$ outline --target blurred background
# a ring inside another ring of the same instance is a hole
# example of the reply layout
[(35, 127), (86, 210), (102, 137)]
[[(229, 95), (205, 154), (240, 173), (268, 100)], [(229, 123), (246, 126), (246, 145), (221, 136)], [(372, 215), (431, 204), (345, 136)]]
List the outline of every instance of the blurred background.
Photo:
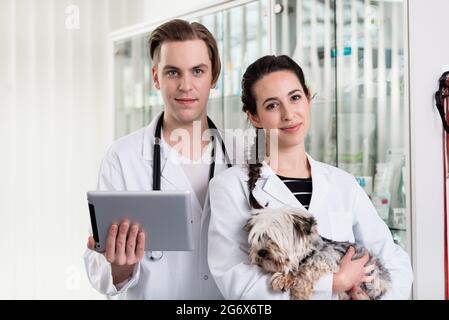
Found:
[(449, 67), (449, 44), (439, 41), (445, 20), (435, 17), (449, 11), (449, 1), (441, 0), (420, 1), (414, 0), (253, 0), (223, 1), (75, 0), (0, 0), (0, 215), (2, 222), (0, 237), (0, 272), (3, 276), (0, 299), (103, 299), (89, 285), (82, 261), (90, 225), (85, 192), (95, 189), (100, 161), (109, 145), (116, 139), (147, 124), (163, 107), (159, 93), (153, 88), (147, 43), (150, 32), (162, 22), (177, 17), (205, 24), (217, 39), (222, 60), (222, 72), (216, 88), (211, 91), (208, 112), (220, 127), (229, 129), (248, 128), (240, 104), (240, 79), (248, 64), (265, 54), (286, 54), (294, 58), (302, 67), (312, 92), (316, 94), (313, 105), (311, 130), (307, 142), (307, 150), (316, 159), (342, 168), (355, 176), (392, 232), (394, 241), (410, 254), (415, 272), (413, 299), (447, 299), (447, 247), (445, 243), (444, 174), (441, 126), (432, 99), (439, 75)]

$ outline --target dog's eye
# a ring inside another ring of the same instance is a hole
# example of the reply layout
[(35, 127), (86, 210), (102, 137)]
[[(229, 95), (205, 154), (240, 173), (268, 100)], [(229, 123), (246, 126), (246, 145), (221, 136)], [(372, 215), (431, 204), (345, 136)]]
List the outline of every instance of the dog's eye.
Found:
[(262, 249), (258, 251), (258, 255), (263, 258), (268, 254), (268, 251), (264, 249)]

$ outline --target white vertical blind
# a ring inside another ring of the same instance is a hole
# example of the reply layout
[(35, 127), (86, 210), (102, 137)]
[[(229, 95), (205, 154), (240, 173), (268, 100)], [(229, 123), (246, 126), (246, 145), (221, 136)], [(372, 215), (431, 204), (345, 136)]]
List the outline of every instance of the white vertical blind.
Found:
[(3, 224), (2, 232), (0, 232), (0, 242), (5, 249), (4, 254), (4, 258), (9, 259), (8, 263), (2, 263), (2, 274), (8, 274), (9, 276), (5, 278), (7, 289), (14, 290), (9, 284), (15, 278), (14, 267), (15, 256), (9, 256), (10, 250), (13, 244), (12, 230), (13, 226), (13, 218), (10, 213), (14, 211), (14, 203), (7, 193), (9, 189), (14, 187), (14, 177), (16, 158), (16, 147), (11, 137), (15, 135), (15, 129), (16, 115), (10, 106), (16, 104), (15, 89), (15, 71), (16, 59), (15, 48), (15, 39), (12, 35), (15, 31), (15, 7), (10, 2), (0, 1), (0, 12), (3, 13), (0, 22), (0, 39), (1, 43), (0, 52), (0, 60), (9, 62), (0, 64), (0, 135), (2, 151), (0, 158), (0, 175), (3, 181), (0, 185), (0, 214)]
[[(108, 33), (113, 30), (144, 21), (149, 9), (154, 7), (149, 0), (118, 1), (114, 0), (0, 0), (0, 144), (1, 148), (0, 167), (0, 217), (3, 225), (0, 235), (0, 248), (3, 256), (0, 266), (0, 274), (4, 275), (0, 292), (0, 299), (60, 299), (97, 298), (101, 296), (92, 289), (85, 274), (83, 259), (89, 226), (89, 219), (85, 196), (86, 190), (95, 189), (100, 160), (113, 139), (112, 107), (109, 103), (110, 99), (108, 57)], [(79, 29), (69, 29), (66, 23), (71, 11), (65, 12), (72, 5), (79, 9)]]

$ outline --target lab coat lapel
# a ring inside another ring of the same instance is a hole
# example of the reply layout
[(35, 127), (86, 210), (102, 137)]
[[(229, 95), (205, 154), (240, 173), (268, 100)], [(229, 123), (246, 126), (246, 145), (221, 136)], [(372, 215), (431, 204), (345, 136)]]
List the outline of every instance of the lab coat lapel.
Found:
[[(307, 156), (311, 166), (312, 182), (313, 188), (311, 202), (309, 206), (309, 212), (314, 215), (318, 222), (318, 230), (321, 235), (328, 238), (332, 238), (330, 220), (328, 210), (325, 202), (330, 191), (329, 170), (322, 164), (314, 160), (308, 154)], [(261, 188), (255, 188), (253, 194), (256, 199), (262, 206), (279, 207), (279, 205), (299, 208), (306, 210), (291, 192), (288, 188), (276, 175), (265, 162), (261, 174), (261, 180), (265, 179)], [(277, 204), (273, 203), (273, 198), (276, 200)]]
[(262, 167), (261, 178), (265, 180), (262, 184), (261, 189), (257, 188), (252, 192), (254, 196), (262, 206), (267, 206), (273, 205), (272, 198), (278, 201), (283, 206), (298, 207), (306, 210), (302, 205), (291, 192), (288, 188), (276, 174), (272, 170), (264, 161), (264, 166)]
[(171, 155), (162, 160), (162, 164), (161, 175), (163, 180), (174, 189), (189, 190), (191, 189), (190, 184), (187, 179), (180, 164), (175, 162)]
[(190, 183), (182, 168), (179, 163), (175, 160), (173, 155), (168, 155), (164, 160), (162, 164), (162, 180), (163, 184), (167, 186), (165, 189), (186, 190), (190, 191), (191, 195), (192, 203), (192, 208), (194, 213), (202, 212), (202, 208)]
[[(192, 194), (192, 209), (196, 212), (201, 212), (202, 209), (195, 195), (191, 185), (186, 176), (181, 166), (171, 154), (170, 150), (166, 145), (162, 144), (161, 147), (161, 190), (189, 190)], [(145, 129), (142, 150), (142, 158), (153, 163), (154, 141), (154, 136), (157, 122), (162, 113), (163, 112), (159, 112)]]
[[(217, 138), (215, 149), (215, 164), (214, 177), (224, 170), (228, 169), (224, 153), (223, 152), (220, 141)], [(205, 201), (204, 208), (202, 208), (202, 215), (201, 219), (202, 225), (207, 222), (207, 220), (210, 214), (210, 202), (209, 187), (207, 190)], [(223, 139), (227, 150), (232, 150), (233, 137), (225, 137), (224, 133), (220, 131), (220, 133)]]
[(313, 188), (311, 202), (309, 206), (309, 212), (314, 215), (318, 222), (318, 230), (321, 235), (327, 238), (332, 238), (330, 219), (326, 201), (328, 198), (328, 194), (331, 190), (330, 189), (331, 184), (329, 178), (329, 169), (325, 165), (314, 160), (307, 154), (311, 166), (312, 176), (312, 184)]
[(263, 191), (270, 195), (271, 197), (275, 198), (282, 203), (287, 206), (299, 207), (304, 208), (300, 202), (296, 198), (288, 188), (282, 181), (281, 179), (274, 174), (267, 177), (267, 179), (263, 187), (262, 186)]

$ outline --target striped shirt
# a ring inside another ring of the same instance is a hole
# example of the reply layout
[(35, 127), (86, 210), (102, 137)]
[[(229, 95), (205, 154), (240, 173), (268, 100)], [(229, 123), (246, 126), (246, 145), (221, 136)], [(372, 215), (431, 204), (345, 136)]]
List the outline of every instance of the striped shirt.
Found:
[(304, 207), (308, 211), (312, 195), (312, 178), (291, 178), (278, 175), (278, 176), (284, 183), (297, 199)]

